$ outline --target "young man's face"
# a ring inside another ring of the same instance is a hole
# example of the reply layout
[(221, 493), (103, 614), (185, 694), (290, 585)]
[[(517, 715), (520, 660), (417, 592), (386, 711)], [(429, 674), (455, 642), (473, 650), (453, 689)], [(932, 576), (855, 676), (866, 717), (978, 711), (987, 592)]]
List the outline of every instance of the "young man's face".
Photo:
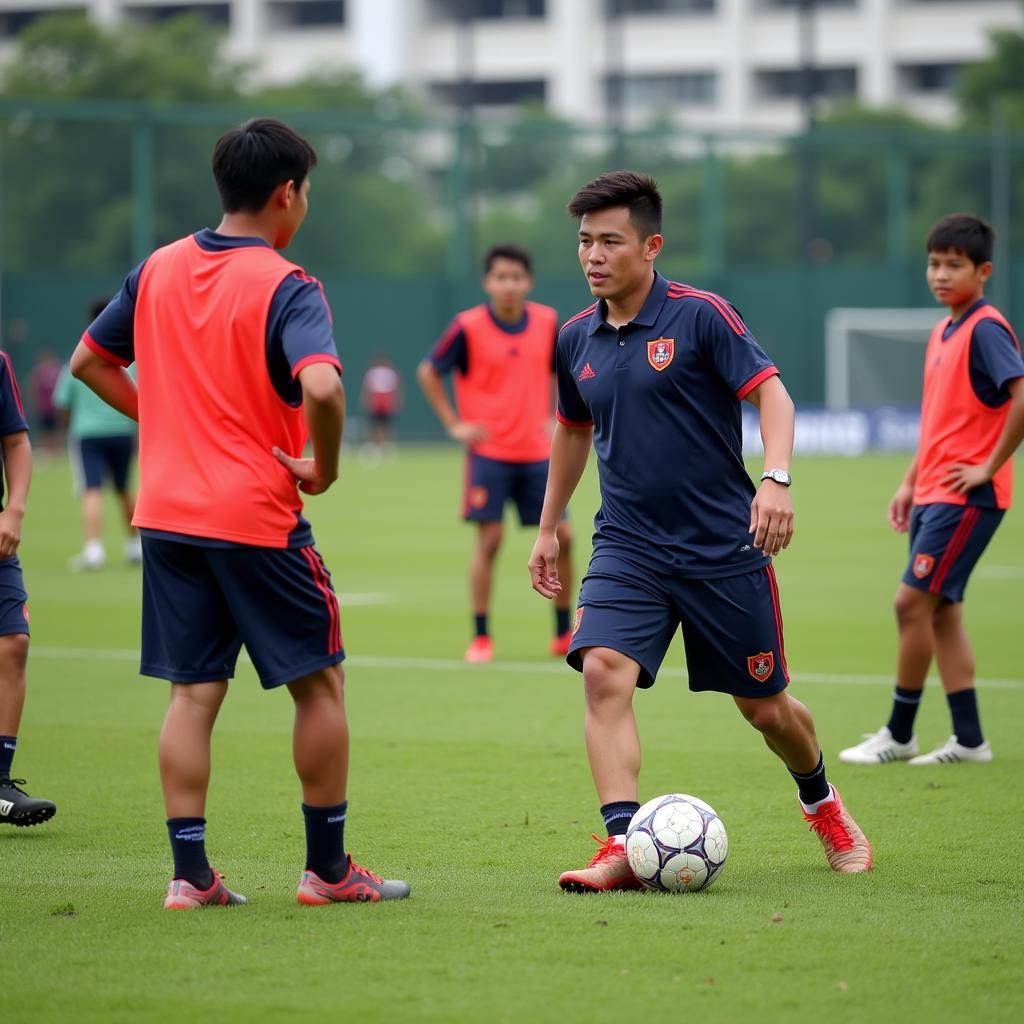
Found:
[(926, 276), (929, 287), (940, 304), (955, 308), (971, 303), (981, 296), (985, 284), (992, 273), (992, 262), (974, 264), (966, 254), (958, 250), (944, 250), (929, 251)]
[(504, 310), (516, 310), (522, 306), (533, 285), (532, 275), (520, 261), (505, 257), (495, 257), (483, 279), (483, 288), (494, 307)]
[(641, 238), (630, 218), (628, 207), (613, 207), (584, 214), (579, 227), (579, 259), (593, 295), (612, 301), (630, 294), (640, 287), (650, 278), (653, 261), (661, 247), (662, 238), (659, 234)]

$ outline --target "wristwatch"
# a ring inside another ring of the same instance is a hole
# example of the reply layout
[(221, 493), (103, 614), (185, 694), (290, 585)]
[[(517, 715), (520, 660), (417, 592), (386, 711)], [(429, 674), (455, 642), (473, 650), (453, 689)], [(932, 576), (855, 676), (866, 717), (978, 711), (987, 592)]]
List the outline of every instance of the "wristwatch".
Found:
[(792, 478), (789, 472), (780, 468), (766, 470), (761, 476), (760, 480), (770, 479), (779, 484), (786, 487), (790, 487), (792, 483)]

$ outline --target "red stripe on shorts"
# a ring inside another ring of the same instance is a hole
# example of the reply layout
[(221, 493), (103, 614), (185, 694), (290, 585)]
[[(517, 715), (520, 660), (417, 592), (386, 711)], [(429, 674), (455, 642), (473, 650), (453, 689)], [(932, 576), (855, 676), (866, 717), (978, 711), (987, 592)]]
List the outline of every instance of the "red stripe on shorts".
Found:
[(340, 605), (336, 594), (330, 582), (330, 574), (320, 554), (314, 547), (312, 552), (320, 568), (323, 581), (326, 588), (335, 613), (335, 648), (333, 653), (339, 653), (343, 648), (343, 641), (340, 618)]
[(781, 606), (777, 582), (773, 566), (769, 563), (765, 568), (768, 576), (777, 632), (778, 641), (783, 673), (787, 683), (790, 681), (785, 653), (784, 642), (783, 623), (781, 611)]
[(941, 593), (941, 589), (946, 577), (964, 548), (980, 517), (980, 509), (973, 507), (966, 507), (960, 523), (944, 553), (937, 569), (928, 588), (931, 593)]
[(337, 603), (332, 590), (324, 581), (321, 575), (319, 563), (314, 555), (316, 550), (310, 546), (299, 549), (310, 567), (315, 584), (323, 596), (328, 609), (329, 621), (328, 654), (335, 655), (340, 649), (340, 645), (335, 647), (335, 637), (339, 630)]

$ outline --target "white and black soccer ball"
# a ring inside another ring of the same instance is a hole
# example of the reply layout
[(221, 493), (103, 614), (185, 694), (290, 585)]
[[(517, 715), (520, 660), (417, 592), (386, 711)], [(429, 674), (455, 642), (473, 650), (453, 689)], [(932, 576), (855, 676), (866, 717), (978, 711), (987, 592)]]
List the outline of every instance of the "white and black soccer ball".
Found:
[(698, 798), (684, 794), (670, 794), (655, 798), (643, 804), (631, 820), (626, 836), (625, 847), (630, 866), (639, 881), (648, 888), (668, 892), (692, 892), (707, 888), (717, 878), (725, 864), (728, 852), (728, 841), (724, 824), (712, 807)]

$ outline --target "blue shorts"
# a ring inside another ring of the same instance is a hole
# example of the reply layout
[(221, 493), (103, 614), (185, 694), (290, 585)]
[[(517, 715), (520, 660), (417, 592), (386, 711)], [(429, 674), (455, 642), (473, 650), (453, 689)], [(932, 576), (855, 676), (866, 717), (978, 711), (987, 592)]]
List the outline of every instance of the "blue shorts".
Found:
[(639, 688), (651, 687), (677, 628), (681, 626), (691, 691), (713, 690), (739, 697), (770, 697), (785, 689), (789, 680), (785, 659), (781, 610), (774, 571), (771, 565), (740, 575), (714, 579), (685, 579), (658, 574), (612, 555), (595, 553), (582, 583), (567, 662), (578, 671), (582, 671), (582, 648), (608, 647), (640, 663)]
[(18, 557), (15, 555), (0, 561), (0, 635), (23, 634), (30, 634), (29, 623), (28, 596), (25, 590), (22, 571)]
[(910, 559), (901, 581), (913, 588), (938, 594), (950, 602), (962, 602), (969, 577), (1004, 516), (1005, 510), (946, 504), (931, 504), (913, 507), (909, 533)]
[(181, 683), (216, 681), (233, 677), (240, 646), (244, 643), (265, 690), (341, 662), (345, 657), (340, 628), (340, 611), (329, 573), (315, 547), (276, 549), (238, 545), (218, 548), (143, 535), (142, 674)]
[(127, 490), (132, 458), (135, 451), (135, 436), (121, 435), (116, 436), (80, 438), (77, 442), (77, 452), (81, 475), (85, 488), (93, 489), (102, 487), (104, 480), (109, 478), (115, 490), (122, 493)]
[(502, 522), (505, 503), (510, 500), (516, 504), (521, 526), (539, 525), (547, 479), (548, 460), (520, 463), (497, 460), (469, 452), (467, 456), (466, 478), (463, 511), (463, 520), (475, 522)]

